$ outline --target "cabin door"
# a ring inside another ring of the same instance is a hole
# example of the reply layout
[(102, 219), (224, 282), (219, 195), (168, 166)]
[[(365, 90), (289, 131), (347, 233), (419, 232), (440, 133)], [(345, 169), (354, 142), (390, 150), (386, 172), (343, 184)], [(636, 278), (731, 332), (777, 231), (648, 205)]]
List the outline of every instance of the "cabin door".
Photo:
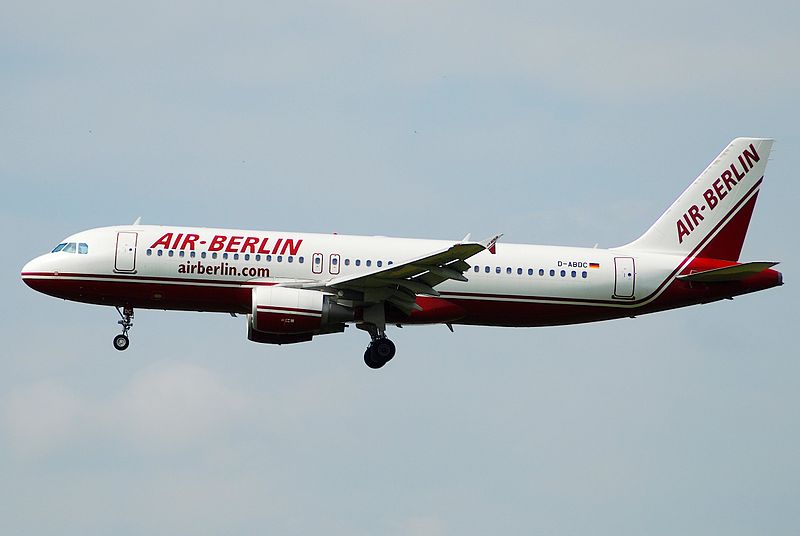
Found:
[(631, 299), (634, 297), (635, 283), (635, 266), (633, 257), (615, 257), (615, 281), (614, 298)]
[(115, 271), (120, 272), (135, 272), (135, 264), (136, 250), (138, 238), (138, 233), (134, 232), (118, 232), (117, 236), (115, 262)]

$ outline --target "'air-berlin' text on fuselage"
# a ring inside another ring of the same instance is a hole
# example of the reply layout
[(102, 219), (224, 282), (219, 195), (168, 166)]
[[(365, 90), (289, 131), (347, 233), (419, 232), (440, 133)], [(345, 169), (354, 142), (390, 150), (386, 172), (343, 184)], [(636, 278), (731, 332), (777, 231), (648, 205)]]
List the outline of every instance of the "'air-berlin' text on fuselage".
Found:
[(707, 209), (714, 210), (722, 199), (726, 197), (730, 191), (740, 183), (751, 170), (754, 163), (759, 162), (760, 158), (753, 144), (749, 144), (749, 149), (745, 149), (737, 158), (739, 168), (735, 160), (712, 184), (712, 188), (707, 189), (703, 194), (704, 202), (699, 205), (693, 204), (676, 222), (678, 238), (678, 242), (682, 243), (684, 238), (688, 236), (699, 227), (704, 218), (701, 212)]
[(149, 247), (153, 249), (195, 250), (207, 245), (207, 251), (212, 252), (221, 251), (235, 253), (274, 254), (287, 255), (297, 255), (303, 239), (283, 238), (272, 239), (268, 237), (215, 235), (211, 240), (202, 240), (200, 235), (192, 233), (174, 233), (170, 232), (164, 234)]

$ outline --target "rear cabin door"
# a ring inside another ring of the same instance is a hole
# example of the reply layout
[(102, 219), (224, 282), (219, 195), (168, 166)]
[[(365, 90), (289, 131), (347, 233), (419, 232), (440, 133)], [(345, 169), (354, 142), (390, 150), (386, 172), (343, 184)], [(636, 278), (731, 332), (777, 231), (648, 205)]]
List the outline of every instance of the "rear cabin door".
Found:
[(134, 232), (118, 232), (117, 237), (115, 261), (115, 272), (131, 272), (135, 271), (135, 266), (136, 250), (138, 238), (138, 233)]
[(635, 268), (634, 259), (630, 257), (615, 257), (615, 280), (614, 297), (624, 299), (633, 299), (635, 287)]

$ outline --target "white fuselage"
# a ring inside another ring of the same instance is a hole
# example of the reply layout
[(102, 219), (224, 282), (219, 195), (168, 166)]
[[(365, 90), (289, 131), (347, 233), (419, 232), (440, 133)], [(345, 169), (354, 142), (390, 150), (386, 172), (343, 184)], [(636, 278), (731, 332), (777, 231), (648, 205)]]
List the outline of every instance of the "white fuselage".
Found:
[[(80, 283), (83, 293), (73, 290), (68, 299), (117, 305), (135, 302), (136, 307), (244, 312), (250, 307), (239, 298), (227, 296), (215, 303), (211, 289), (245, 289), (288, 281), (324, 282), (339, 276), (373, 271), (453, 244), (447, 241), (367, 236), (139, 225), (92, 229), (66, 238), (63, 243), (86, 243), (87, 253), (50, 253), (33, 260), (23, 270), (29, 280), (38, 278)], [(435, 288), (443, 298), (458, 304), (468, 304), (469, 314), (453, 322), (525, 326), (575, 322), (631, 315), (630, 309), (645, 308), (660, 297), (686, 259), (670, 255), (602, 249), (500, 243), (493, 254), (485, 250), (471, 258), (466, 282), (448, 280)], [(480, 312), (486, 308), (491, 316), (500, 304), (550, 305), (569, 306), (576, 313), (579, 306), (591, 306), (593, 312), (587, 319), (581, 314), (554, 322), (535, 313), (541, 308), (515, 318), (494, 314), (495, 320)], [(105, 299), (99, 299), (92, 287), (101, 284)], [(125, 292), (108, 292), (115, 285), (124, 286)], [(119, 242), (132, 238), (130, 248)], [(600, 314), (595, 308), (608, 309)]]

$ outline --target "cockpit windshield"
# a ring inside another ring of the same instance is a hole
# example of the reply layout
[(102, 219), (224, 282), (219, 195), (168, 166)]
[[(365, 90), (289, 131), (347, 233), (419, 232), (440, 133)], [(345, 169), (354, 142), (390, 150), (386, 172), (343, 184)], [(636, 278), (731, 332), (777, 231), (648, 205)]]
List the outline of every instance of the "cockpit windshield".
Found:
[(56, 253), (60, 252), (65, 253), (69, 253), (88, 254), (89, 247), (87, 243), (77, 243), (71, 242), (69, 243), (62, 243), (56, 246), (52, 251), (52, 253)]

